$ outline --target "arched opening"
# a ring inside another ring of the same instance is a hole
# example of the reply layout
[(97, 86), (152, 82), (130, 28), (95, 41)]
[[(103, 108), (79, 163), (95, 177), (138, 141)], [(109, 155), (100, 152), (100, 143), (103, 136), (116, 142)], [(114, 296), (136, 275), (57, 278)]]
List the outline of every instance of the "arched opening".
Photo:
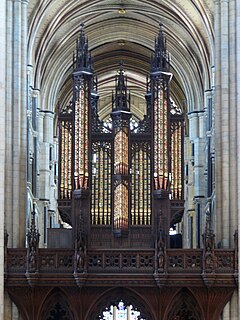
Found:
[(202, 319), (201, 314), (201, 310), (200, 310), (198, 302), (196, 300), (192, 295), (187, 289), (183, 289), (177, 294), (173, 300), (172, 304), (170, 306), (168, 314), (166, 318), (164, 319), (171, 320), (200, 320)]
[(112, 304), (104, 309), (97, 318), (100, 320), (145, 320), (140, 311), (135, 307), (131, 304), (130, 305), (126, 303), (121, 299), (120, 301), (115, 303), (114, 305)]
[(154, 317), (149, 310), (153, 310), (148, 305), (146, 301), (144, 301), (142, 297), (136, 293), (122, 288), (118, 288), (120, 289), (111, 290), (105, 294), (98, 301), (98, 302), (93, 304), (93, 307), (89, 315), (87, 315), (86, 319), (103, 320), (149, 320), (154, 319)]
[(55, 289), (49, 294), (43, 306), (41, 314), (40, 319), (45, 320), (74, 320), (74, 317), (69, 306), (67, 297), (65, 295), (61, 290), (57, 289)]

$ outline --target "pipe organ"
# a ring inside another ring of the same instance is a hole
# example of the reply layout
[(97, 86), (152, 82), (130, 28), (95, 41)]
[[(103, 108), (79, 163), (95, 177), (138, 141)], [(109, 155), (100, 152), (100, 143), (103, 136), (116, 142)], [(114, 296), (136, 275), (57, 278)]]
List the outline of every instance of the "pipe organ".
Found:
[[(89, 209), (86, 220), (93, 227), (103, 227), (107, 230), (111, 230), (116, 238), (127, 237), (133, 227), (149, 227), (149, 233), (153, 227), (154, 203), (154, 192), (168, 192), (170, 200), (183, 200), (182, 176), (183, 158), (183, 114), (181, 109), (176, 110), (170, 103), (170, 93), (169, 88), (172, 75), (170, 71), (170, 59), (166, 49), (166, 40), (161, 26), (155, 42), (155, 49), (151, 64), (150, 76), (147, 80), (146, 107), (146, 113), (143, 119), (138, 122), (137, 126), (131, 127), (132, 117), (130, 95), (127, 85), (127, 78), (124, 72), (122, 62), (115, 80), (115, 90), (112, 95), (112, 110), (109, 116), (109, 125), (98, 117), (98, 106), (97, 79), (93, 77), (93, 70), (91, 57), (88, 51), (88, 41), (85, 35), (83, 26), (81, 26), (80, 36), (76, 44), (76, 50), (73, 60), (73, 99), (69, 105), (59, 110), (59, 137), (60, 141), (59, 156), (59, 206), (62, 219), (66, 219), (66, 214), (60, 204), (68, 200), (68, 208), (71, 208), (72, 195), (77, 190), (85, 190), (89, 198)], [(168, 223), (168, 229), (173, 217), (161, 220)], [(171, 212), (164, 212), (164, 216), (171, 216)], [(71, 218), (66, 220), (71, 223)]]

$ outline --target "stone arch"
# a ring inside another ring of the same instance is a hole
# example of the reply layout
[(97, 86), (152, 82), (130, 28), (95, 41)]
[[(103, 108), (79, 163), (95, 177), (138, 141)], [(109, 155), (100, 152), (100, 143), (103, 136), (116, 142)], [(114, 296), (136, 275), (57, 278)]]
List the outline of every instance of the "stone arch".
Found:
[(166, 314), (164, 318), (166, 320), (202, 320), (203, 318), (203, 314), (199, 304), (195, 298), (189, 290), (185, 288), (184, 288), (178, 292), (173, 299), (168, 308)]
[(65, 294), (61, 289), (57, 288), (53, 289), (55, 290), (50, 291), (44, 302), (39, 315), (39, 319), (44, 320), (74, 320), (74, 316), (69, 305), (68, 300)]
[(88, 313), (85, 318), (85, 320), (90, 319), (96, 320), (98, 317), (105, 308), (114, 305), (121, 300), (127, 305), (131, 305), (139, 311), (140, 311), (143, 318), (147, 320), (151, 320), (156, 319), (155, 315), (153, 313), (153, 309), (150, 305), (148, 301), (142, 296), (134, 290), (125, 288), (114, 288), (116, 289), (111, 289), (104, 292), (100, 297), (98, 295), (97, 301), (94, 301), (91, 306)]
[[(34, 87), (41, 90), (40, 103), (46, 109), (53, 111), (57, 104), (58, 97), (62, 89), (66, 95), (70, 95), (71, 87), (72, 54), (75, 48), (75, 40), (79, 31), (79, 22), (86, 23), (89, 45), (95, 61), (95, 72), (104, 75), (115, 69), (120, 57), (124, 56), (123, 60), (127, 62), (127, 69), (132, 68), (145, 76), (149, 68), (149, 61), (158, 27), (159, 20), (164, 24), (168, 38), (168, 50), (172, 53), (173, 91), (176, 99), (187, 101), (188, 111), (200, 110), (204, 103), (204, 90), (211, 88), (211, 67), (213, 63), (213, 50), (214, 40), (211, 19), (211, 14), (207, 5), (201, 6), (190, 4), (187, 13), (184, 6), (179, 3), (174, 5), (169, 0), (164, 4), (147, 0), (141, 1), (145, 8), (144, 13), (140, 6), (134, 7), (130, 6), (127, 14), (124, 18), (116, 15), (116, 4), (109, 4), (107, 0), (101, 2), (93, 0), (70, 3), (66, 0), (61, 2), (53, 1), (42, 4), (31, 5), (31, 11), (29, 22), (29, 28), (28, 63), (33, 66)], [(108, 9), (102, 19), (102, 9), (107, 5)], [(104, 65), (102, 61), (107, 59), (108, 63)], [(118, 23), (116, 28), (116, 18)], [(122, 44), (125, 49), (121, 49)], [(106, 88), (105, 93), (109, 92)]]

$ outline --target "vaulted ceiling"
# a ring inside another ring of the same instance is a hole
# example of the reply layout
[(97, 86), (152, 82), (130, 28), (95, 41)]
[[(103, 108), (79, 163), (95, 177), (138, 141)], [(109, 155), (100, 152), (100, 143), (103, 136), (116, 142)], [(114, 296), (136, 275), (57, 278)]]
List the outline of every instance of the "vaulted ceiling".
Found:
[(121, 60), (124, 62), (124, 66), (132, 96), (132, 111), (140, 117), (144, 112), (145, 104), (144, 100), (146, 76), (149, 72), (149, 67), (150, 58), (154, 48), (154, 40), (158, 32), (160, 21), (164, 26), (164, 30), (167, 37), (167, 48), (171, 55), (171, 70), (174, 75), (171, 86), (171, 95), (177, 104), (184, 107), (189, 111), (203, 108), (204, 91), (209, 88), (211, 80), (211, 68), (213, 64), (213, 0), (100, 0), (30, 0), (28, 7), (28, 25), (29, 29), (28, 40), (28, 63), (33, 66), (33, 72), (34, 86), (41, 91), (41, 106), (45, 109), (55, 110), (59, 98), (62, 103), (67, 103), (71, 98), (71, 86), (72, 58), (81, 23), (85, 23), (85, 31), (89, 40), (89, 47), (93, 56), (95, 73), (98, 74), (100, 99), (100, 116), (105, 117), (110, 110), (111, 92), (114, 84), (113, 80)]

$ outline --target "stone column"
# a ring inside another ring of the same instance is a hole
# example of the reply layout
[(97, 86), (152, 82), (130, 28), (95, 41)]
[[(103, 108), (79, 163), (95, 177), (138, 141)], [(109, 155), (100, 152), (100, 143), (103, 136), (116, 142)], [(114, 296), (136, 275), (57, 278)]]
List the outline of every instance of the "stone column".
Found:
[[(233, 247), (233, 235), (235, 230), (239, 224), (238, 214), (239, 208), (239, 189), (240, 185), (239, 160), (239, 127), (238, 123), (239, 117), (239, 90), (240, 86), (239, 79), (239, 62), (240, 64), (239, 55), (240, 49), (239, 44), (240, 26), (239, 21), (240, 13), (239, 0), (215, 0), (215, 46), (216, 50), (215, 55), (216, 82), (215, 91), (215, 114), (216, 132), (215, 136), (216, 160), (216, 240), (222, 247), (226, 248)], [(238, 310), (239, 306), (239, 302), (235, 293), (223, 312), (223, 320), (229, 319), (234, 320), (239, 318), (234, 310)]]
[(205, 155), (205, 166), (204, 170), (205, 174), (205, 189), (206, 201), (204, 210), (205, 214), (207, 211), (211, 213), (211, 226), (215, 231), (215, 214), (214, 209), (215, 202), (214, 197), (215, 185), (214, 180), (215, 182), (214, 165), (215, 154), (214, 137), (214, 123), (213, 119), (214, 115), (213, 95), (214, 83), (214, 73), (212, 76), (212, 88), (205, 91), (205, 118), (206, 122), (205, 129), (206, 127), (205, 143), (205, 147), (204, 151)]
[(21, 1), (13, 1), (13, 62), (12, 66), (13, 70), (12, 89), (13, 87), (12, 116), (12, 128), (13, 132), (12, 141), (12, 168), (13, 174), (12, 183), (13, 209), (11, 214), (12, 215), (12, 223), (13, 227), (12, 234), (10, 234), (10, 238), (12, 238), (13, 246), (18, 248), (20, 239), (20, 214), (19, 209), (21, 200), (20, 197), (20, 192), (21, 184), (20, 186), (21, 177), (20, 179), (21, 147), (21, 81), (21, 62), (22, 64), (21, 55)]
[[(27, 85), (26, 81), (27, 77), (27, 1), (23, 0), (5, 0), (1, 2), (0, 15), (7, 14), (6, 19), (0, 16), (1, 32), (0, 39), (6, 35), (6, 45), (0, 40), (2, 50), (0, 56), (5, 53), (6, 47), (6, 60), (0, 59), (1, 71), (1, 76), (6, 76), (6, 87), (0, 85), (6, 92), (5, 112), (2, 108), (0, 119), (6, 114), (6, 128), (1, 122), (0, 129), (5, 131), (5, 153), (0, 151), (0, 154), (5, 154), (5, 181), (2, 179), (5, 188), (1, 195), (5, 196), (5, 202), (1, 200), (1, 206), (4, 205), (4, 209), (0, 210), (1, 212), (5, 212), (6, 220), (5, 224), (9, 237), (8, 245), (11, 247), (20, 247), (25, 245), (25, 238), (26, 230), (25, 226), (26, 206), (26, 172), (27, 164), (26, 160), (27, 150), (27, 105), (26, 101), (27, 97)], [(4, 312), (4, 319), (20, 319), (18, 310), (14, 304), (12, 304), (6, 292), (4, 302), (1, 296), (0, 318), (3, 319), (2, 309), (4, 304), (6, 307), (6, 312)], [(0, 136), (4, 143), (4, 135), (1, 131)], [(2, 23), (6, 23), (6, 28), (3, 27)], [(5, 70), (5, 62), (6, 61), (6, 73)], [(1, 219), (2, 223), (5, 220)]]
[(192, 153), (191, 142), (189, 138), (190, 137), (186, 137), (184, 141), (184, 148), (185, 170), (185, 187), (184, 191), (185, 199), (185, 213), (183, 216), (184, 233), (183, 234), (183, 247), (188, 249), (191, 245), (190, 238), (190, 229), (188, 228), (189, 222), (195, 213), (194, 202), (194, 190), (193, 183), (194, 185), (193, 173), (194, 175), (193, 168), (193, 162)]
[(58, 223), (58, 219), (56, 219), (57, 206), (58, 190), (57, 171), (58, 151), (58, 140), (56, 137), (53, 140), (52, 153), (52, 160), (50, 163), (50, 194), (49, 213), (49, 221), (51, 216), (52, 227), (56, 226), (56, 223)]
[(25, 216), (26, 224), (26, 228), (28, 228), (28, 223), (30, 219), (31, 206), (32, 190), (31, 192), (32, 184), (32, 170), (31, 172), (32, 164), (32, 156), (31, 158), (32, 153), (31, 136), (32, 120), (31, 99), (31, 95), (32, 91), (30, 85), (31, 85), (32, 67), (33, 66), (28, 66), (27, 77), (27, 91), (28, 89), (27, 98), (27, 199), (26, 218)]
[(28, 84), (29, 88), (28, 95), (28, 107), (27, 112), (28, 112), (27, 135), (27, 169), (27, 197), (26, 222), (27, 228), (31, 222), (31, 213), (33, 210), (33, 203), (37, 201), (37, 197), (38, 159), (38, 134), (37, 127), (38, 129), (37, 116), (37, 111), (39, 96), (39, 89), (33, 89), (32, 80), (32, 66), (28, 66)]
[[(5, 146), (6, 144), (5, 161), (5, 201), (6, 221), (6, 228), (9, 235), (8, 242), (8, 246), (12, 246), (13, 235), (12, 216), (13, 209), (12, 192), (13, 179), (12, 160), (12, 148), (10, 147), (12, 144), (12, 101), (13, 97), (12, 90), (12, 78), (13, 74), (12, 63), (12, 53), (13, 49), (12, 42), (13, 42), (12, 37), (12, 25), (13, 5), (12, 0), (8, 0), (6, 3), (7, 17), (6, 26), (7, 30), (6, 41), (6, 104), (5, 102), (6, 125)], [(4, 75), (4, 68), (1, 72), (1, 75)], [(1, 27), (1, 30), (4, 30), (3, 27)], [(2, 31), (0, 35), (3, 35)], [(0, 63), (3, 65), (3, 62)]]
[(220, 50), (221, 71), (220, 86), (221, 130), (221, 153), (222, 169), (221, 176), (222, 192), (222, 196), (221, 194), (223, 200), (221, 204), (222, 214), (222, 226), (221, 230), (222, 236), (222, 246), (226, 248), (230, 246), (229, 240), (230, 232), (229, 234), (230, 210), (230, 183), (230, 169), (229, 165), (230, 157), (230, 131), (235, 129), (229, 127), (229, 86), (229, 28), (229, 0), (221, 0), (220, 9), (221, 10), (220, 23), (221, 27), (220, 31), (221, 39)]
[[(237, 29), (236, 36), (236, 85), (238, 89), (236, 93), (236, 105), (240, 107), (240, 89), (239, 91), (240, 85), (240, 2), (236, 0), (236, 31)], [(236, 192), (237, 197), (238, 213), (240, 209), (240, 155), (240, 127), (238, 124), (237, 129), (237, 162), (237, 179), (238, 185), (237, 194)], [(239, 281), (238, 288), (238, 314), (240, 314), (240, 303), (239, 299), (240, 295), (240, 283)], [(238, 233), (240, 236), (240, 220), (238, 215), (237, 227), (238, 229)], [(237, 114), (237, 122), (239, 125), (240, 121), (240, 113), (239, 111), (235, 114)], [(239, 252), (238, 257), (240, 257), (240, 246), (238, 246), (239, 248)], [(239, 264), (239, 268), (238, 272), (240, 275), (240, 262)]]
[(27, 204), (27, 181), (26, 177), (27, 171), (27, 96), (28, 92), (27, 87), (27, 34), (28, 30), (27, 23), (27, 12), (28, 0), (21, 0), (21, 125), (20, 129), (21, 135), (21, 146), (20, 169), (20, 186), (19, 195), (20, 201), (19, 206), (20, 220), (20, 224), (19, 237), (20, 245), (25, 244), (26, 230), (26, 224)]
[(214, 4), (215, 6), (214, 20), (215, 24), (214, 26), (215, 32), (215, 94), (214, 98), (215, 104), (215, 152), (216, 152), (215, 156), (216, 170), (215, 168), (216, 174), (216, 192), (217, 196), (216, 211), (216, 240), (221, 241), (222, 234), (221, 230), (222, 220), (222, 211), (221, 206), (222, 202), (221, 195), (222, 191), (221, 176), (222, 169), (221, 152), (222, 149), (221, 144), (221, 119), (220, 100), (221, 102), (220, 95), (220, 70), (221, 66), (220, 59), (220, 43), (221, 39), (220, 34), (220, 3), (219, 5), (220, 0), (215, 0)]
[(194, 224), (196, 214), (195, 210), (194, 197), (195, 192), (194, 183), (195, 179), (194, 178), (194, 174), (195, 146), (194, 142), (199, 132), (199, 128), (198, 117), (197, 112), (192, 112), (188, 114), (189, 124), (189, 138), (185, 139), (185, 157), (184, 157), (187, 162), (188, 167), (187, 182), (187, 188), (185, 188), (185, 197), (186, 201), (185, 206), (185, 210), (186, 214), (184, 214), (184, 237), (183, 247), (195, 247), (194, 239), (193, 235), (196, 233), (194, 229), (195, 223)]
[(48, 110), (40, 110), (41, 115), (42, 113), (43, 121), (42, 139), (39, 143), (40, 152), (39, 159), (39, 196), (38, 194), (39, 199), (39, 203), (40, 215), (39, 219), (40, 223), (39, 228), (40, 226), (40, 232), (41, 236), (40, 241), (40, 245), (43, 246), (44, 244), (44, 233), (46, 241), (46, 227), (48, 224), (47, 220), (48, 216), (46, 213), (46, 209), (49, 205), (49, 203), (51, 196), (50, 192), (51, 188), (50, 173), (51, 173), (50, 160), (50, 150), (53, 146), (53, 125), (54, 113)]
[[(188, 224), (188, 231), (185, 225), (184, 231), (189, 233), (192, 229), (192, 235), (189, 234), (188, 239), (188, 245), (195, 248), (201, 245), (200, 236), (202, 232), (202, 223), (205, 223), (202, 220), (202, 214), (199, 213), (203, 211), (205, 200), (204, 168), (205, 158), (204, 147), (205, 125), (205, 114), (203, 110), (199, 110), (188, 113), (189, 121), (189, 144), (186, 146), (189, 150), (187, 155), (188, 165), (188, 182), (186, 208), (188, 215), (184, 220), (185, 224)], [(186, 244), (186, 238), (184, 235), (184, 247)]]
[(47, 229), (49, 224), (48, 221), (48, 213), (49, 201), (44, 201), (42, 205), (43, 205), (43, 226), (41, 236), (42, 239), (41, 240), (42, 246), (47, 247)]
[(24, 246), (25, 239), (26, 189), (26, 167), (27, 141), (26, 136), (27, 132), (26, 119), (26, 87), (27, 65), (26, 61), (27, 53), (27, 2), (18, 0), (11, 1), (9, 0), (6, 7), (7, 17), (7, 48), (6, 65), (7, 69), (6, 76), (7, 83), (6, 92), (6, 152), (6, 175), (5, 188), (6, 186), (5, 198), (6, 204), (5, 209), (7, 220), (6, 225), (9, 235), (9, 246)]
[(2, 182), (0, 186), (0, 221), (1, 219), (0, 228), (0, 319), (3, 319), (4, 315), (4, 253), (4, 217), (5, 207), (4, 190), (5, 168), (5, 123), (6, 119), (5, 116), (6, 96), (5, 92), (6, 88), (5, 75), (6, 77), (6, 50), (5, 52), (6, 44), (6, 6), (7, 4), (5, 0), (1, 1), (0, 14), (0, 31), (1, 29), (0, 38), (0, 42), (2, 50), (0, 50), (0, 63), (1, 67), (0, 78), (0, 111), (1, 109), (0, 118), (0, 134), (1, 138), (0, 151), (0, 181)]
[(237, 159), (236, 155), (237, 149), (237, 142), (236, 138), (237, 128), (236, 114), (238, 114), (236, 100), (236, 31), (236, 5), (237, 1), (220, 0), (215, 2), (215, 17), (216, 51), (215, 61), (216, 65), (215, 117), (216, 117), (216, 172), (216, 221), (217, 229), (216, 240), (224, 248), (233, 247), (233, 235), (236, 228), (237, 220), (237, 203), (236, 199), (237, 185)]
[(237, 93), (240, 89), (240, 87), (237, 87), (237, 77), (239, 77), (236, 71), (237, 63), (236, 59), (240, 52), (236, 50), (236, 41), (237, 33), (240, 33), (239, 29), (236, 28), (236, 5), (239, 1), (233, 0), (235, 1), (229, 1), (229, 37), (228, 41), (229, 45), (229, 107), (229, 144), (230, 154), (229, 158), (230, 176), (230, 187), (229, 191), (230, 197), (230, 205), (229, 212), (230, 210), (229, 223), (229, 244), (231, 248), (234, 246), (234, 239), (233, 234), (237, 228), (238, 218), (238, 207), (236, 194), (237, 185), (237, 166), (238, 168), (236, 153), (237, 155), (237, 147), (239, 142), (237, 140), (237, 127), (239, 126), (236, 115), (239, 113), (239, 106), (236, 99)]

